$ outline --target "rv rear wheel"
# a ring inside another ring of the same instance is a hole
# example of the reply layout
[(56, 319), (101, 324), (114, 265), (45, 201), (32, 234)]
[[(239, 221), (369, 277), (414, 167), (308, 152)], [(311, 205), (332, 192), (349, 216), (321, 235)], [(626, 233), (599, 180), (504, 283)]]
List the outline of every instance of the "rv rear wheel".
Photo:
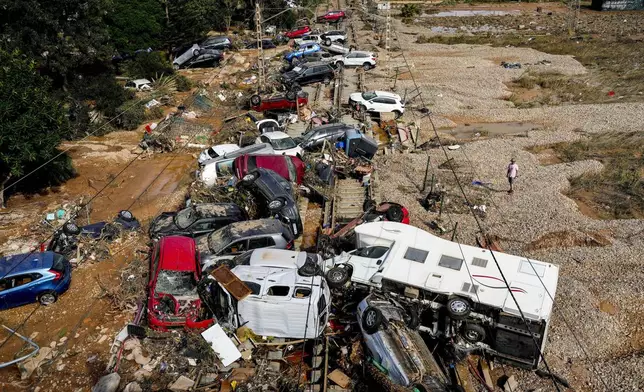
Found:
[(455, 320), (460, 320), (464, 319), (468, 316), (471, 311), (471, 306), (467, 300), (459, 297), (455, 297), (448, 300), (446, 306), (449, 317)]
[(343, 267), (337, 266), (330, 269), (327, 273), (327, 277), (328, 285), (333, 288), (338, 288), (343, 286), (349, 281), (350, 277), (350, 273), (349, 269)]
[(419, 314), (416, 308), (414, 307), (410, 307), (406, 309), (405, 318), (405, 323), (407, 327), (413, 330), (417, 329), (420, 324), (420, 319)]
[(463, 328), (463, 335), (465, 339), (472, 343), (480, 342), (484, 340), (486, 336), (485, 329), (480, 324), (472, 323), (466, 323)]
[(386, 219), (389, 221), (397, 222), (401, 222), (404, 218), (404, 214), (401, 206), (395, 205), (390, 205), (385, 214)]
[(363, 313), (362, 318), (362, 324), (363, 328), (367, 334), (372, 334), (378, 331), (379, 328), (383, 321), (383, 316), (380, 310), (376, 308), (372, 307), (367, 307)]

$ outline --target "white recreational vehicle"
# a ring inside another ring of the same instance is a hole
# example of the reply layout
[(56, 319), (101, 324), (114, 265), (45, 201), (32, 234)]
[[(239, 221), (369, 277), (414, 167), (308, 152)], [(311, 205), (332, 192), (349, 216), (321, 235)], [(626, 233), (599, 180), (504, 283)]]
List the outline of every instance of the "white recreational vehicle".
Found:
[[(356, 249), (325, 261), (328, 270), (327, 281), (331, 287), (341, 287), (349, 281), (378, 288), (410, 305), (410, 312), (417, 307), (420, 311), (421, 330), (435, 337), (459, 338), (463, 343), (461, 348), (479, 348), (521, 366), (535, 368), (539, 362), (539, 353), (534, 344), (534, 339), (543, 348), (553, 305), (550, 295), (554, 298), (557, 285), (559, 268), (555, 265), (494, 251), (494, 256), (509, 285), (509, 291), (489, 250), (448, 241), (412, 226), (395, 222), (372, 222), (355, 227)], [(531, 335), (520, 315), (519, 307), (527, 321)]]

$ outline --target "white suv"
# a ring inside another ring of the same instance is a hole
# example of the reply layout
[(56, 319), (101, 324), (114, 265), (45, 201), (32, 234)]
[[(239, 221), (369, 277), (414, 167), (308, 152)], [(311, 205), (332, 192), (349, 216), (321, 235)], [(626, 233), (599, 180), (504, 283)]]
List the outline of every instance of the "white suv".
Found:
[(355, 66), (362, 67), (366, 70), (376, 67), (376, 58), (372, 52), (360, 51), (352, 51), (344, 55), (339, 55), (334, 57), (334, 64), (341, 67), (344, 66)]
[(338, 42), (342, 44), (345, 44), (347, 40), (346, 34), (344, 31), (335, 30), (326, 32), (320, 36), (324, 45), (329, 46), (334, 42)]
[(404, 103), (399, 95), (393, 93), (381, 91), (370, 91), (362, 93), (354, 93), (349, 96), (349, 105), (363, 111), (382, 113), (392, 112), (396, 114), (396, 118), (400, 117), (404, 112)]

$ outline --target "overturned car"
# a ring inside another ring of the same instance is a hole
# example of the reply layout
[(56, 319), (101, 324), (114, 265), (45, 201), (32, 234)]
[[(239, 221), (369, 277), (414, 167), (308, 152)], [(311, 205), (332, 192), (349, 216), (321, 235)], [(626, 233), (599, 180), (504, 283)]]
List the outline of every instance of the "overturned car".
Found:
[(195, 238), (206, 235), (231, 223), (247, 220), (248, 218), (246, 212), (237, 205), (233, 203), (204, 203), (202, 204), (193, 204), (177, 212), (164, 212), (155, 218), (150, 225), (149, 232), (151, 238), (169, 235), (175, 235), (186, 236)]

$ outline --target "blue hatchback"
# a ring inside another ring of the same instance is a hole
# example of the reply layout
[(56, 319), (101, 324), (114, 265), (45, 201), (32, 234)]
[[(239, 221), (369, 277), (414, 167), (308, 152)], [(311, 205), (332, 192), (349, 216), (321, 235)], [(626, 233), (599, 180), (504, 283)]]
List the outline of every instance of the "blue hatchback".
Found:
[(60, 294), (64, 293), (69, 288), (71, 281), (71, 264), (62, 255), (51, 252), (21, 254), (0, 258), (0, 306), (0, 310), (16, 307), (35, 302), (39, 302), (43, 305), (49, 305), (54, 303)]
[(306, 55), (320, 51), (321, 51), (321, 46), (318, 44), (313, 42), (311, 43), (305, 43), (299, 46), (299, 48), (291, 52), (287, 53), (284, 57), (285, 60), (289, 62), (296, 58), (301, 58)]

